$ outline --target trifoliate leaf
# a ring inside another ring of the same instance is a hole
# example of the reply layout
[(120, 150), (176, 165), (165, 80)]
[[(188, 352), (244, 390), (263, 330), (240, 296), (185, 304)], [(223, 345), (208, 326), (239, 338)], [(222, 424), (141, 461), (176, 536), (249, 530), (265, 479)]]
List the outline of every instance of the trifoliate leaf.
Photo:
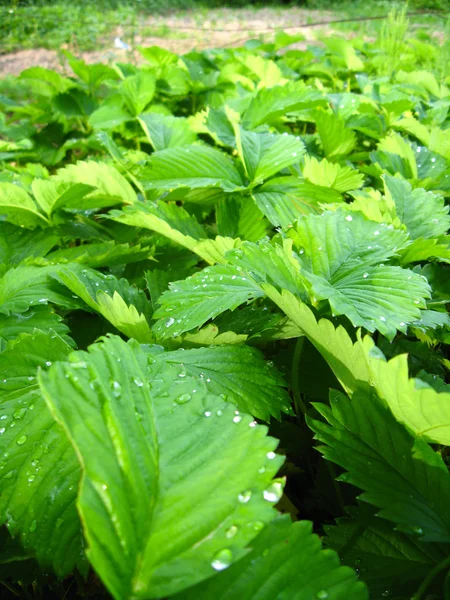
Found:
[(420, 318), (420, 308), (426, 308), (425, 299), (431, 295), (428, 283), (411, 271), (380, 263), (395, 254), (398, 246), (404, 245), (406, 236), (402, 231), (391, 229), (385, 225), (365, 220), (362, 216), (338, 212), (314, 216), (302, 217), (289, 234), (295, 241), (301, 263), (304, 267), (303, 275), (311, 281), (313, 295), (320, 300), (327, 299), (334, 314), (345, 314), (355, 326), (363, 326), (370, 331), (378, 330), (389, 338), (393, 337), (398, 329), (406, 331), (406, 324)]

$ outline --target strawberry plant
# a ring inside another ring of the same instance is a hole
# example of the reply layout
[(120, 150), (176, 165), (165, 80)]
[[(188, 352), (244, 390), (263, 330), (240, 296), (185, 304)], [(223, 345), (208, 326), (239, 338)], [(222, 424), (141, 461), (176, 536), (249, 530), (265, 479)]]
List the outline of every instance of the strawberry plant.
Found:
[(148, 599), (336, 600), (448, 598), (450, 577), (450, 473), (449, 303), (450, 81), (436, 46), (397, 35), (395, 65), (383, 62), (392, 50), (374, 42), (330, 38), (306, 50), (288, 49), (296, 39), (281, 33), (271, 45), (253, 41), (242, 48), (192, 52), (182, 57), (156, 47), (141, 49), (144, 64), (89, 65), (66, 53), (73, 76), (34, 67), (0, 83), (0, 452), (1, 582), (13, 597)]

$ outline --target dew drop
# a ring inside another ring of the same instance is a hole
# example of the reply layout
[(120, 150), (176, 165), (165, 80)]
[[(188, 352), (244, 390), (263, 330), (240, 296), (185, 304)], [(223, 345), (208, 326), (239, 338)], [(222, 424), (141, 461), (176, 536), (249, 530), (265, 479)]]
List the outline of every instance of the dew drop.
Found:
[(52, 364), (52, 362), (50, 361), (46, 361), (45, 365), (48, 367), (50, 367)]
[(241, 422), (242, 421), (242, 417), (239, 415), (237, 415), (233, 417), (233, 422), (236, 423), (236, 424)]
[(363, 278), (366, 279), (369, 275), (367, 272), (363, 274)]
[(328, 593), (325, 589), (318, 591), (315, 596), (316, 599), (319, 600), (324, 600), (328, 598)]
[(6, 428), (5, 427), (1, 427), (3, 428), (0, 428), (0, 435), (1, 435), (5, 432)]
[(273, 460), (276, 456), (276, 453), (272, 451), (271, 451), (267, 453), (266, 456), (269, 460)]
[(13, 413), (13, 418), (17, 420), (20, 420), (26, 413), (27, 408), (20, 408)]
[(268, 488), (264, 490), (263, 495), (264, 499), (270, 502), (277, 502), (281, 497), (283, 493), (283, 487), (281, 482), (274, 481)]
[(238, 531), (238, 527), (236, 525), (232, 525), (225, 533), (225, 536), (230, 539), (231, 538), (232, 538), (236, 535)]
[(250, 499), (252, 495), (252, 493), (250, 490), (246, 490), (239, 494), (238, 497), (239, 502), (243, 503), (247, 503)]
[(190, 401), (191, 400), (191, 396), (189, 393), (186, 393), (182, 394), (178, 397), (175, 400), (177, 404), (184, 404)]
[(351, 215), (347, 215), (345, 218), (346, 221), (351, 222), (353, 219)]
[(386, 320), (387, 319), (383, 316), (379, 316), (380, 321), (381, 321), (385, 322)]
[(33, 520), (29, 528), (29, 532), (32, 533), (37, 529), (37, 521), (35, 520)]
[(16, 442), (18, 446), (19, 445), (23, 445), (27, 440), (27, 435), (23, 435), (19, 437)]
[(175, 323), (175, 319), (171, 317), (168, 319), (167, 320), (165, 324), (166, 329), (167, 328), (171, 326)]
[(254, 532), (262, 530), (264, 527), (264, 523), (261, 521), (256, 521), (251, 524), (251, 527)]
[(209, 418), (212, 414), (212, 412), (210, 411), (205, 411), (204, 414), (205, 417)]
[(217, 571), (221, 571), (229, 567), (232, 561), (233, 556), (231, 550), (225, 549), (217, 553), (212, 561), (211, 566)]
[(121, 393), (121, 386), (119, 382), (117, 381), (113, 381), (112, 384), (113, 391), (113, 395), (116, 397), (119, 397)]

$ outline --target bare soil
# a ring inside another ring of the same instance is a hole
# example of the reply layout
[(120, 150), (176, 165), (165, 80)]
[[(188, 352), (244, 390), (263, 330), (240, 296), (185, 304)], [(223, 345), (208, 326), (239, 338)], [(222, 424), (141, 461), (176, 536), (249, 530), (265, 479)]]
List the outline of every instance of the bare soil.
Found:
[[(198, 12), (185, 12), (164, 17), (158, 16), (145, 18), (134, 27), (112, 27), (110, 36), (102, 40), (101, 49), (91, 52), (80, 52), (75, 44), (64, 46), (69, 50), (89, 63), (123, 61), (140, 62), (141, 58), (136, 49), (138, 45), (147, 46), (157, 45), (177, 53), (182, 54), (195, 50), (217, 47), (236, 47), (253, 38), (272, 39), (276, 31), (286, 30), (291, 34), (302, 34), (306, 42), (315, 39), (318, 34), (331, 33), (330, 27), (310, 27), (311, 23), (330, 20), (337, 15), (330, 11), (315, 11), (296, 8), (283, 9), (265, 8), (260, 10), (237, 9), (221, 9)], [(66, 67), (59, 51), (40, 48), (0, 55), (0, 76), (11, 74), (18, 75), (23, 70), (32, 66), (37, 66), (64, 71)], [(115, 37), (119, 37), (130, 46), (130, 50), (115, 49), (114, 42)]]

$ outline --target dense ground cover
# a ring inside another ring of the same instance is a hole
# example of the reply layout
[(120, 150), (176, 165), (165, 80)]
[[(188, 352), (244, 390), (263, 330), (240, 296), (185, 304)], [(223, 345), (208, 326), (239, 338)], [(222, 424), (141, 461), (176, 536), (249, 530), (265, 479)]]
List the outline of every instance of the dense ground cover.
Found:
[(182, 57), (156, 47), (141, 49), (145, 64), (87, 65), (67, 53), (74, 77), (34, 67), (0, 85), (0, 453), (1, 581), (10, 597), (44, 598), (81, 597), (274, 600), (422, 599), (448, 597), (450, 556), (450, 393), (448, 381), (450, 325), (449, 233), (450, 139), (448, 49), (408, 37), (405, 19), (398, 15), (387, 23), (376, 42), (330, 38), (305, 50), (288, 48), (297, 39), (278, 33), (274, 43), (249, 42), (244, 48), (193, 52)]

